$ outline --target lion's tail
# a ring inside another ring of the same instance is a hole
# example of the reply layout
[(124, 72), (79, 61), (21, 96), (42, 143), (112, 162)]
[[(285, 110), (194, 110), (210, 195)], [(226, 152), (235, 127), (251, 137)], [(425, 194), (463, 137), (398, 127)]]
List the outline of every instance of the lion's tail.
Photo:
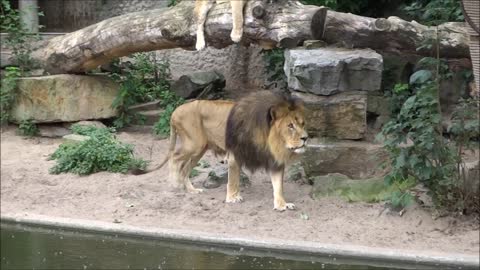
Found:
[(135, 172), (134, 174), (144, 174), (152, 172), (159, 169), (163, 167), (166, 163), (172, 156), (175, 149), (176, 144), (177, 132), (173, 124), (171, 122), (170, 127), (170, 134), (169, 143), (170, 141), (168, 152), (164, 159), (162, 160), (160, 164), (153, 168), (139, 172)]

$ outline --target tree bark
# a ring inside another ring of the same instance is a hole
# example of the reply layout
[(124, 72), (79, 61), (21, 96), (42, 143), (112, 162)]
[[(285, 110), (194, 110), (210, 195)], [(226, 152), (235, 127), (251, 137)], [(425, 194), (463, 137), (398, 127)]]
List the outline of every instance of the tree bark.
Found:
[[(266, 4), (261, 0), (250, 0), (245, 7), (244, 30), (241, 43), (245, 45), (255, 43), (267, 49), (278, 47), (289, 48), (301, 45), (302, 41), (309, 39), (322, 39), (331, 44), (342, 43), (355, 48), (370, 48), (393, 52), (413, 52), (419, 54), (431, 54), (431, 49), (415, 50), (423, 43), (437, 37), (436, 28), (424, 26), (414, 22), (407, 22), (398, 18), (376, 19), (332, 11), (322, 7), (301, 4), (297, 1), (287, 0), (278, 0), (272, 4)], [(66, 73), (81, 73), (93, 69), (114, 59), (137, 52), (175, 48), (194, 49), (195, 41), (195, 21), (193, 17), (194, 2), (185, 0), (171, 8), (132, 13), (108, 19), (80, 30), (46, 41), (40, 48), (33, 52), (32, 56), (43, 64), (44, 69), (51, 74)], [(218, 3), (210, 10), (205, 27), (205, 35), (208, 47), (223, 48), (232, 44), (230, 37), (232, 17), (229, 2)], [(440, 40), (440, 55), (446, 57), (469, 57), (467, 29), (462, 25), (446, 24), (438, 27), (438, 36)]]
[(453, 58), (469, 58), (469, 50), (467, 30), (464, 23), (455, 23), (451, 22), (442, 24), (437, 27), (431, 27), (420, 24), (414, 21), (408, 22), (397, 17), (381, 18), (376, 19), (374, 18), (364, 17), (347, 13), (328, 11), (323, 35), (318, 32), (315, 37), (323, 40), (329, 43), (336, 43), (341, 42), (356, 48), (371, 48), (377, 50), (396, 53), (405, 53), (432, 56), (437, 54), (435, 50), (437, 42), (439, 42), (440, 57)]

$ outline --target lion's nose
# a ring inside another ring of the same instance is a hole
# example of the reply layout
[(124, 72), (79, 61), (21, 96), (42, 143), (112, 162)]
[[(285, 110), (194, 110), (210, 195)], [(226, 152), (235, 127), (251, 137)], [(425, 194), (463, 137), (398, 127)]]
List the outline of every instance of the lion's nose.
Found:
[(304, 143), (308, 140), (308, 136), (302, 136), (301, 139)]

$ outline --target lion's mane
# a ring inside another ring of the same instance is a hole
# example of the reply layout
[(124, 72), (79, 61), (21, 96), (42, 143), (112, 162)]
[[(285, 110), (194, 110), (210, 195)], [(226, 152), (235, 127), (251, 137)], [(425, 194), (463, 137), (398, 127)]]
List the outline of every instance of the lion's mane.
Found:
[(281, 153), (277, 155), (272, 154), (271, 149), (287, 152), (288, 149), (281, 147), (270, 147), (272, 143), (277, 144), (283, 143), (282, 138), (275, 136), (274, 142), (268, 140), (272, 127), (272, 109), (283, 107), (292, 110), (300, 110), (304, 104), (301, 101), (285, 93), (269, 91), (257, 91), (239, 100), (235, 105), (229, 114), (227, 122), (226, 133), (226, 148), (228, 152), (232, 153), (240, 166), (243, 166), (252, 171), (259, 169), (265, 169), (270, 171), (283, 169), (287, 160), (276, 160), (274, 156), (290, 157), (290, 153)]

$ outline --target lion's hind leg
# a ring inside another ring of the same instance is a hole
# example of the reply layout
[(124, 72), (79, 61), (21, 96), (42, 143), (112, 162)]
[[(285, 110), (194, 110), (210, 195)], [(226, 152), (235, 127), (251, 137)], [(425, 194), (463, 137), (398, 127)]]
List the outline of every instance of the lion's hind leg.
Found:
[(194, 194), (203, 192), (203, 189), (197, 188), (194, 187), (190, 179), (189, 174), (190, 174), (192, 170), (204, 154), (206, 150), (204, 150), (199, 154), (193, 155), (185, 166), (183, 176), (182, 176), (184, 184), (186, 188), (189, 193), (194, 193)]
[(180, 190), (184, 190), (186, 187), (182, 176), (184, 173), (182, 172), (185, 166), (185, 162), (184, 161), (185, 157), (181, 154), (183, 153), (176, 152), (173, 156), (174, 157), (169, 160), (169, 170), (170, 174), (169, 178), (172, 182), (173, 187), (176, 189)]

